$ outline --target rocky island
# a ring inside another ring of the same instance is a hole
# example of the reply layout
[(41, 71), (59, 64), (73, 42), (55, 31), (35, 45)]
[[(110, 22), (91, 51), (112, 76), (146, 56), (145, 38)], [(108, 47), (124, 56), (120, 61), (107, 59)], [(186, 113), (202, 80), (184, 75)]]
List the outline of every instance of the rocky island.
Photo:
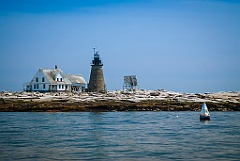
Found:
[(142, 90), (134, 92), (113, 91), (109, 91), (106, 93), (50, 93), (28, 92), (7, 92), (5, 91), (0, 93), (0, 111), (3, 112), (67, 112), (67, 111), (71, 112), (75, 111), (82, 112), (96, 112), (119, 111), (199, 111), (203, 102), (207, 104), (210, 111), (240, 111), (240, 92), (228, 92), (206, 93), (197, 94), (189, 93), (184, 93), (174, 92), (163, 90), (156, 90), (152, 91), (148, 90)]

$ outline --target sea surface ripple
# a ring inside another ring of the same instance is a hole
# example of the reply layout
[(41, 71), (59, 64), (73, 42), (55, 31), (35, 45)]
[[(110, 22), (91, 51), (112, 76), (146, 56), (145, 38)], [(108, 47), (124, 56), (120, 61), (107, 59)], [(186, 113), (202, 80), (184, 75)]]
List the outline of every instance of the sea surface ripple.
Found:
[(199, 121), (199, 112), (188, 112), (102, 112), (98, 113), (94, 112), (57, 112), (53, 113), (45, 112), (0, 112), (0, 160), (47, 160), (115, 160), (195, 160), (240, 160), (240, 112), (211, 112), (211, 121)]

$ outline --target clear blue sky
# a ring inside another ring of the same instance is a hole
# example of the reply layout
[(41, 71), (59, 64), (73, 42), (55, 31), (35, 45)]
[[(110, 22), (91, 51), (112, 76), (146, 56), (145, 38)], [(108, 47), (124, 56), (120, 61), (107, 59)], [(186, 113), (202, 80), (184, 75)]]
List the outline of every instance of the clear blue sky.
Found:
[(103, 61), (103, 68), (107, 90), (122, 89), (124, 75), (136, 75), (140, 89), (164, 89), (172, 91), (199, 93), (197, 92), (240, 91), (240, 1), (230, 0), (116, 0), (10, 0), (0, 0), (0, 90), (19, 91), (23, 90), (23, 84), (30, 81), (39, 68), (53, 68), (55, 64), (66, 73), (82, 74), (88, 82), (91, 68), (90, 63), (93, 57), (92, 47), (96, 47)]

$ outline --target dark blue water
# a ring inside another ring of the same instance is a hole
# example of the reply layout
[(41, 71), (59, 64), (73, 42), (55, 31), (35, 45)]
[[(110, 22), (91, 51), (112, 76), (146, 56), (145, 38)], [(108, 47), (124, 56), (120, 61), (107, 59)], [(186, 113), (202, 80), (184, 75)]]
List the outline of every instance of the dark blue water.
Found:
[(95, 113), (82, 112), (66, 113), (19, 113), (0, 113), (0, 160), (98, 160), (194, 160), (240, 160), (240, 112), (211, 112), (211, 121), (207, 122), (199, 121), (199, 112), (117, 112)]

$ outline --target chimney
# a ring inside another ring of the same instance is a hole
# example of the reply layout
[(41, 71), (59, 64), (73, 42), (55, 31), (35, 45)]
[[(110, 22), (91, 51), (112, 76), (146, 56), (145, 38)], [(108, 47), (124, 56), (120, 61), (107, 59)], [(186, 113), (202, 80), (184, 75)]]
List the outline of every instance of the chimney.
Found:
[(57, 65), (55, 65), (55, 69), (57, 69)]

